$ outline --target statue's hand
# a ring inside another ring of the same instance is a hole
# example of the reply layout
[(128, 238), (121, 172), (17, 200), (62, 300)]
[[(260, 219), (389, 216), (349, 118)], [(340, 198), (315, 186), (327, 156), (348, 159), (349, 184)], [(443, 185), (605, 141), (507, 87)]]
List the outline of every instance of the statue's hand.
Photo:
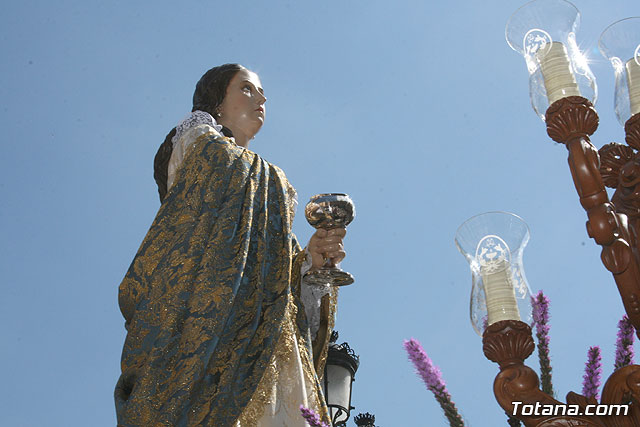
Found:
[(343, 246), (343, 238), (346, 233), (346, 228), (337, 228), (329, 230), (318, 229), (311, 237), (307, 246), (308, 251), (311, 255), (313, 267), (334, 266), (340, 262), (346, 255)]

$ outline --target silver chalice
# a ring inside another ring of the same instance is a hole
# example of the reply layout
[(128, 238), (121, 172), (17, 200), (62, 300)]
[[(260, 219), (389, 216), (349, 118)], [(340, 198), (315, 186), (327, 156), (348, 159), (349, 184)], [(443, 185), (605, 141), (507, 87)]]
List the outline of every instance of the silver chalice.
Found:
[[(352, 201), (348, 195), (340, 193), (327, 193), (313, 196), (305, 208), (305, 216), (310, 225), (315, 228), (329, 230), (335, 228), (340, 228), (345, 227), (355, 218), (355, 207)], [(305, 273), (304, 278), (307, 283), (321, 285), (329, 283), (334, 286), (345, 286), (353, 283), (354, 279), (352, 275), (336, 266), (331, 258), (326, 258), (323, 267), (313, 267)]]

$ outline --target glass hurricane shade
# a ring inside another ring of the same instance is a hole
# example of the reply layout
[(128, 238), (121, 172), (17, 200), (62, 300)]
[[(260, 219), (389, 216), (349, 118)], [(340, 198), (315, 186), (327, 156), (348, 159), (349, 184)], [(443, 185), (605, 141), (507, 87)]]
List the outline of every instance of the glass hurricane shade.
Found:
[(610, 61), (613, 67), (615, 75), (615, 85), (614, 110), (619, 121), (623, 126), (631, 116), (640, 113), (640, 17), (632, 17), (615, 22), (605, 29), (601, 35), (598, 43), (602, 55)]
[(455, 238), (456, 246), (469, 263), (472, 275), (472, 287), (470, 305), (470, 318), (474, 329), (480, 336), (488, 326), (501, 320), (520, 320), (531, 324), (531, 294), (523, 266), (523, 251), (529, 239), (529, 230), (527, 225), (519, 216), (505, 212), (489, 212), (472, 217), (464, 222), (457, 230)]
[(544, 120), (546, 111), (552, 103), (567, 96), (581, 96), (588, 99), (595, 104), (597, 97), (597, 88), (595, 79), (582, 52), (578, 48), (575, 37), (575, 33), (579, 25), (580, 15), (576, 7), (566, 0), (535, 0), (520, 7), (509, 19), (505, 31), (507, 42), (511, 48), (523, 55), (530, 76), (529, 85), (531, 102), (536, 114)]

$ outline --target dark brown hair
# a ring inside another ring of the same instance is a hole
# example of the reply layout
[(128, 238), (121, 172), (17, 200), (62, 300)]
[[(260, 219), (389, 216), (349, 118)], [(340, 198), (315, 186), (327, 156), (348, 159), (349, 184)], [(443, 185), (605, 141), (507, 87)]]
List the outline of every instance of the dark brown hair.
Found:
[[(222, 103), (228, 86), (231, 80), (238, 71), (245, 69), (242, 65), (236, 64), (225, 64), (210, 69), (202, 76), (196, 85), (193, 97), (193, 104), (192, 111), (200, 110), (209, 113), (215, 118), (217, 110)], [(176, 132), (176, 128), (173, 128), (168, 134), (158, 150), (154, 159), (154, 178), (157, 184), (161, 203), (167, 194), (168, 165), (173, 149), (172, 139)], [(223, 133), (227, 136), (232, 136), (230, 132), (227, 128), (223, 128)]]

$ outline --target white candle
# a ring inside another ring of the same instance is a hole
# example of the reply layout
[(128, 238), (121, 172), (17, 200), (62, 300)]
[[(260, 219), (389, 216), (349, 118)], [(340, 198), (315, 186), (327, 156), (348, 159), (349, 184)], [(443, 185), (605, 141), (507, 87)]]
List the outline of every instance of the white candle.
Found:
[(507, 260), (500, 260), (497, 265), (490, 269), (486, 267), (481, 267), (481, 274), (485, 292), (488, 317), (488, 326), (501, 320), (521, 320), (512, 283), (510, 265)]
[(626, 62), (627, 80), (629, 91), (630, 104), (631, 116), (640, 113), (640, 65), (635, 58), (633, 58)]
[(550, 105), (562, 98), (570, 96), (581, 96), (575, 77), (572, 71), (566, 48), (561, 42), (552, 42), (550, 46), (540, 49), (536, 54), (539, 61), (549, 104)]

